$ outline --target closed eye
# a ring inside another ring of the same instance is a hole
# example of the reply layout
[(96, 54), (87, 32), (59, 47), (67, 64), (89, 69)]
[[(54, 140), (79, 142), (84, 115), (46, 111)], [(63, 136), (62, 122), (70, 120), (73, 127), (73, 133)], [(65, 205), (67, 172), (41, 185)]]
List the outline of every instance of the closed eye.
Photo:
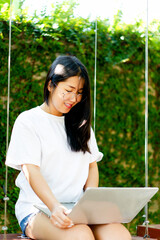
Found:
[[(72, 93), (72, 91), (65, 89), (66, 92), (71, 93)], [(83, 94), (83, 92), (79, 92), (76, 94), (81, 95)]]
[(64, 91), (68, 92), (72, 92), (73, 91), (67, 90)]

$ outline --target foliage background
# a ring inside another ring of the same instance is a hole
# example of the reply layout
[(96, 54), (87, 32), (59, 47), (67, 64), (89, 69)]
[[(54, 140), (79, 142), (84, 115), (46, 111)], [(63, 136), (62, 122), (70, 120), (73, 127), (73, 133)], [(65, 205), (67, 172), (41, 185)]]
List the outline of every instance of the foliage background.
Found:
[[(125, 187), (143, 187), (145, 182), (144, 135), (145, 87), (145, 74), (144, 70), (145, 62), (145, 39), (143, 22), (139, 21), (132, 25), (126, 25), (121, 23), (122, 12), (119, 11), (115, 17), (114, 24), (110, 26), (108, 20), (98, 20), (97, 86), (96, 136), (100, 150), (104, 153), (103, 161), (99, 162), (100, 180), (100, 186)], [(62, 5), (58, 4), (54, 6), (51, 16), (46, 16), (45, 11), (39, 16), (35, 15), (32, 19), (28, 19), (25, 11), (21, 11), (15, 18), (12, 25), (11, 84), (10, 107), (10, 133), (15, 120), (19, 113), (41, 104), (43, 100), (43, 85), (49, 67), (54, 59), (60, 54), (69, 54), (76, 55), (86, 66), (90, 75), (93, 98), (94, 66), (95, 22), (89, 20), (74, 16), (75, 3), (70, 4), (65, 1)], [(160, 76), (160, 37), (159, 39), (160, 26), (160, 22), (154, 22), (149, 33), (149, 146), (149, 186), (160, 186), (159, 178), (160, 174), (160, 85), (159, 74)], [(4, 197), (3, 188), (5, 180), (6, 132), (7, 81), (8, 75), (8, 51), (9, 7), (5, 4), (5, 9), (1, 9), (0, 20), (0, 133), (0, 148), (1, 152), (0, 157), (0, 225), (3, 226), (4, 222), (3, 197)], [(14, 182), (18, 172), (9, 168), (8, 191), (8, 195), (10, 199), (8, 203), (8, 222), (9, 232), (19, 232), (20, 230), (14, 215), (14, 207), (18, 194), (18, 189), (15, 187)], [(160, 195), (158, 192), (149, 205), (149, 217), (150, 223), (159, 223), (160, 217)], [(136, 225), (144, 223), (143, 210), (127, 227), (134, 235), (136, 232)], [(63, 9), (65, 3), (67, 8)]]

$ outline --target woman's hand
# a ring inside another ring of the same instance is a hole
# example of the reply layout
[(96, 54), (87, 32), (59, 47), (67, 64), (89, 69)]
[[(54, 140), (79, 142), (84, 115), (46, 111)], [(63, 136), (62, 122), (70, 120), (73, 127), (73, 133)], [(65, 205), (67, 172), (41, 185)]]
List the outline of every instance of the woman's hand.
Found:
[(57, 227), (62, 228), (69, 228), (73, 226), (73, 222), (67, 217), (67, 213), (68, 209), (64, 207), (64, 206), (59, 203), (55, 205), (53, 210), (52, 213), (51, 218), (50, 218), (52, 223)]

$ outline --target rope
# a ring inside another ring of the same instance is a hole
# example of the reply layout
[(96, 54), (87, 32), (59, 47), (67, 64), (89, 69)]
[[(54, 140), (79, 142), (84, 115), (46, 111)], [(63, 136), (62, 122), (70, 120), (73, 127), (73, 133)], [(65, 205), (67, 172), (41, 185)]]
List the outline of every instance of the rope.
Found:
[[(148, 0), (146, 0), (147, 7), (146, 10), (146, 26), (145, 43), (145, 187), (148, 187)], [(144, 238), (148, 238), (149, 237), (148, 232), (148, 222), (149, 224), (148, 217), (148, 204), (146, 204), (145, 209), (145, 226), (146, 224), (145, 234)]]
[[(8, 150), (9, 138), (9, 115), (10, 97), (10, 75), (11, 57), (11, 31), (12, 13), (12, 0), (10, 0), (10, 11), (9, 28), (9, 44), (8, 61), (8, 89), (7, 106), (7, 122), (6, 139), (6, 154)], [(6, 239), (6, 233), (8, 228), (7, 225), (7, 201), (10, 199), (7, 197), (8, 179), (8, 167), (6, 166), (5, 180), (5, 184), (4, 191), (5, 196), (3, 200), (4, 200), (4, 227), (3, 225), (2, 229), (4, 232), (4, 239)]]
[(96, 77), (97, 73), (97, 70), (96, 72), (97, 68), (97, 19), (96, 17), (95, 28), (95, 61), (94, 76), (94, 132), (95, 134), (96, 118), (96, 84), (97, 78), (96, 80), (97, 76)]

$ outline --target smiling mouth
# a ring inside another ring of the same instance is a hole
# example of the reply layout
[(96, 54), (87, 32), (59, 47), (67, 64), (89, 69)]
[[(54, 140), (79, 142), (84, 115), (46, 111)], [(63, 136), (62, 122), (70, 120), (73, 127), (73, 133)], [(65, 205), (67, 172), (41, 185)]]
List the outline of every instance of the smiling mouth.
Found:
[(73, 105), (68, 103), (65, 103), (65, 106), (69, 109), (71, 109)]

